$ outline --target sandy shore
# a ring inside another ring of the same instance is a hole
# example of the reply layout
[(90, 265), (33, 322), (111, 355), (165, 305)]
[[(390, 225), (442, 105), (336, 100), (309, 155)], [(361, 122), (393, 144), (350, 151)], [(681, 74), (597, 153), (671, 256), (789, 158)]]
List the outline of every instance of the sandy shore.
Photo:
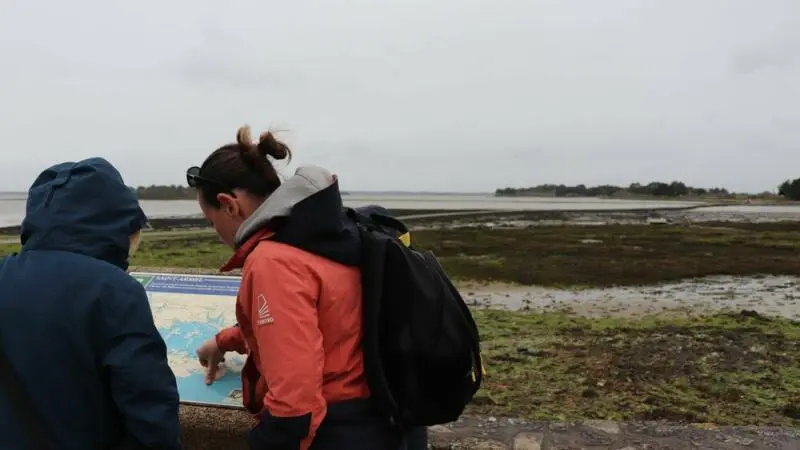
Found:
[(540, 287), (498, 285), (466, 285), (460, 288), (466, 301), (475, 306), (515, 310), (548, 311), (566, 311), (587, 317), (639, 317), (656, 313), (666, 315), (698, 315), (717, 312), (750, 310), (765, 315), (800, 320), (800, 278), (788, 276), (737, 277), (716, 276), (652, 286), (593, 289), (552, 289)]

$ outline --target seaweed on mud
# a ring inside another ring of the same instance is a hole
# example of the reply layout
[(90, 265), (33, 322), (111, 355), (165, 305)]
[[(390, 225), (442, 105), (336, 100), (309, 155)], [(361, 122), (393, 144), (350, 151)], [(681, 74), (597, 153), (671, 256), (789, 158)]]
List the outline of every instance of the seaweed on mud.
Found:
[(513, 282), (526, 285), (561, 286), (590, 286), (639, 285), (712, 275), (800, 274), (800, 259), (796, 257), (800, 242), (800, 227), (796, 230), (773, 231), (768, 227), (763, 231), (693, 226), (608, 225), (604, 226), (546, 226), (499, 230), (472, 228), (444, 230), (425, 230), (417, 233), (416, 242), (420, 246), (431, 250), (440, 257), (446, 269), (457, 278)]
[[(451, 277), (462, 280), (492, 281), (558, 287), (599, 287), (619, 285), (643, 285), (711, 275), (800, 275), (800, 258), (796, 257), (800, 244), (800, 228), (767, 223), (723, 226), (704, 224), (685, 226), (613, 225), (597, 226), (534, 226), (526, 228), (496, 229), (485, 227), (442, 229), (422, 229), (414, 232), (415, 246), (434, 251)], [(226, 261), (232, 251), (212, 233), (194, 232), (155, 233), (146, 237), (132, 262), (134, 266), (157, 267), (216, 268)], [(0, 256), (18, 250), (18, 244), (0, 244)]]
[(796, 415), (800, 390), (800, 325), (786, 320), (726, 314), (690, 319), (585, 319), (555, 314), (515, 314), (497, 311), (480, 311), (478, 317), (486, 342), (485, 349), (490, 370), (485, 392), (480, 395), (492, 398), (491, 404), (474, 404), (474, 411), (496, 414), (507, 413), (538, 419), (670, 420), (727, 424), (798, 425)]

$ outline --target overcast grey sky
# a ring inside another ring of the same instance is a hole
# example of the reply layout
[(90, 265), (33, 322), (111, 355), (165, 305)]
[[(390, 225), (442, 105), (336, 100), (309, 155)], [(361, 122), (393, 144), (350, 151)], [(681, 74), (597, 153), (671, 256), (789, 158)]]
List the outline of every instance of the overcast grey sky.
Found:
[(100, 155), (116, 164), (130, 184), (181, 183), (186, 166), (201, 162), (213, 149), (232, 140), (239, 124), (290, 130), (282, 134), (296, 154), (292, 167), (310, 162), (339, 173), (344, 190), (396, 190), (490, 191), (499, 186), (584, 182), (589, 184), (678, 179), (697, 185), (722, 185), (747, 192), (774, 188), (785, 177), (800, 177), (800, 0), (321, 0), (317, 1), (105, 0), (3, 0), (0, 6), (0, 118), (0, 190), (25, 190), (38, 171), (50, 163)]

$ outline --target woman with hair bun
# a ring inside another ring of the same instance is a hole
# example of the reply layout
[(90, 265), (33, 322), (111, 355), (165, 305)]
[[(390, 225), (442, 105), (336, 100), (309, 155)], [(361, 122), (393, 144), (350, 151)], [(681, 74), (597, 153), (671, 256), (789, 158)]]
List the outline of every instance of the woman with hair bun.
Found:
[(221, 331), (198, 349), (198, 359), (207, 369), (206, 383), (212, 383), (226, 352), (234, 351), (248, 356), (242, 372), (243, 404), (259, 421), (248, 435), (251, 449), (334, 450), (386, 450), (406, 448), (405, 433), (394, 426), (370, 401), (361, 348), (362, 324), (362, 292), (358, 264), (360, 249), (357, 231), (346, 225), (337, 177), (324, 169), (305, 165), (283, 183), (271, 161), (291, 158), (290, 148), (267, 131), (254, 143), (246, 126), (239, 129), (236, 142), (216, 149), (201, 165), (187, 170), (187, 183), (197, 189), (200, 207), (222, 240), (235, 251), (232, 257), (222, 268), (222, 272), (242, 268), (242, 281), (236, 305), (237, 325)]

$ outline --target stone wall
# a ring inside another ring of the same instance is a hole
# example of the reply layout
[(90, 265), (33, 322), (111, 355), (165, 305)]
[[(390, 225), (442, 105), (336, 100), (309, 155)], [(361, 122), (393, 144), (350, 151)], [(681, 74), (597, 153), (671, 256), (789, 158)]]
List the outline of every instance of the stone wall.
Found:
[[(729, 450), (747, 449), (800, 450), (800, 429), (782, 428), (718, 428), (708, 425), (687, 425), (656, 423), (621, 423), (602, 421), (589, 421), (564, 423), (532, 422), (503, 418), (467, 416), (452, 424), (432, 427), (430, 431), (430, 448), (434, 450), (584, 450), (645, 450), (682, 450), (695, 448)], [(182, 408), (182, 421), (184, 428), (184, 441), (186, 450), (249, 450), (243, 438), (253, 421), (249, 415), (240, 410), (226, 410), (188, 406)]]

